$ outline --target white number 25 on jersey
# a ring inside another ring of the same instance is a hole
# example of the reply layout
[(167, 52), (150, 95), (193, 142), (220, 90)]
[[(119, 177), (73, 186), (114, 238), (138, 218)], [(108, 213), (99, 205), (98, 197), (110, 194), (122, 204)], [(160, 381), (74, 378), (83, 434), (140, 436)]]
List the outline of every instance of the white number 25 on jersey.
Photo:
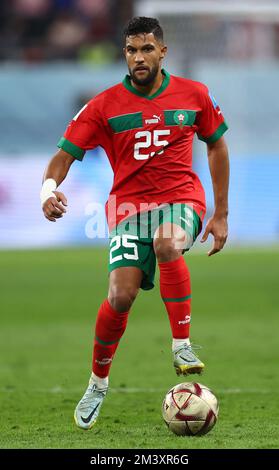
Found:
[(154, 156), (155, 154), (158, 155), (164, 153), (164, 148), (159, 151), (148, 153), (140, 153), (140, 149), (148, 149), (152, 145), (160, 147), (168, 145), (169, 142), (166, 140), (160, 140), (160, 137), (170, 135), (171, 130), (165, 130), (154, 130), (153, 132), (149, 131), (140, 131), (135, 134), (135, 139), (140, 139), (144, 138), (144, 140), (135, 143), (134, 150), (134, 158), (137, 160), (144, 160)]

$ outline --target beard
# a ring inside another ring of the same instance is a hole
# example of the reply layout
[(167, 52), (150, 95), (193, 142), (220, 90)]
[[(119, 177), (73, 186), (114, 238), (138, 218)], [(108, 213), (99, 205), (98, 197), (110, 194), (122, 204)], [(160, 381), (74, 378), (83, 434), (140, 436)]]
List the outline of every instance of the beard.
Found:
[(149, 72), (149, 73), (146, 78), (140, 79), (139, 80), (130, 68), (129, 70), (130, 76), (134, 83), (139, 86), (146, 86), (151, 84), (155, 79), (159, 69), (159, 65), (152, 67), (151, 69)]

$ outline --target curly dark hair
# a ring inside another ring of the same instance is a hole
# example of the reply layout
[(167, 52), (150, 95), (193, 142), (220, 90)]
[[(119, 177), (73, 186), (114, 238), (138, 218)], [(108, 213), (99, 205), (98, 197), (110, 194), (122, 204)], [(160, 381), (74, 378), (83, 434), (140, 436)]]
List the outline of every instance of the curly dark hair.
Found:
[(135, 17), (131, 19), (126, 25), (123, 32), (125, 40), (127, 36), (132, 36), (137, 35), (143, 33), (153, 33), (155, 38), (160, 42), (163, 42), (163, 32), (162, 28), (159, 23), (159, 22), (156, 18), (144, 17)]

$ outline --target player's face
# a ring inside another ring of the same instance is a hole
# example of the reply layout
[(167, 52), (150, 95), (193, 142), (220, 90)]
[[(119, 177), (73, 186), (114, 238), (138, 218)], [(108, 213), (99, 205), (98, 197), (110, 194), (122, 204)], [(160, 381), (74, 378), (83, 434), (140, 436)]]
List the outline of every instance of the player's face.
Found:
[(146, 86), (153, 83), (160, 69), (161, 62), (165, 55), (167, 50), (166, 46), (158, 42), (152, 33), (143, 33), (135, 36), (128, 36), (126, 39), (126, 44), (124, 51), (130, 75), (134, 83), (140, 86)]

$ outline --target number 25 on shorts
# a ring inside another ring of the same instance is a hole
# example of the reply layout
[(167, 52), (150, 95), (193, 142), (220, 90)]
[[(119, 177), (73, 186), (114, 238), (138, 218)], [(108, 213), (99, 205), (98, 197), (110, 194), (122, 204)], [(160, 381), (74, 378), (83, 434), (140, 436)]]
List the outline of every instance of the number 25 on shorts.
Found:
[[(136, 244), (131, 240), (139, 240), (138, 236), (134, 235), (129, 235), (123, 234), (122, 236), (118, 235), (114, 236), (111, 240), (110, 245), (110, 264), (112, 264), (125, 258), (131, 260), (138, 260), (138, 248)], [(134, 250), (132, 253), (126, 253), (124, 249)], [(121, 247), (120, 254), (114, 254), (114, 252), (118, 251)]]

